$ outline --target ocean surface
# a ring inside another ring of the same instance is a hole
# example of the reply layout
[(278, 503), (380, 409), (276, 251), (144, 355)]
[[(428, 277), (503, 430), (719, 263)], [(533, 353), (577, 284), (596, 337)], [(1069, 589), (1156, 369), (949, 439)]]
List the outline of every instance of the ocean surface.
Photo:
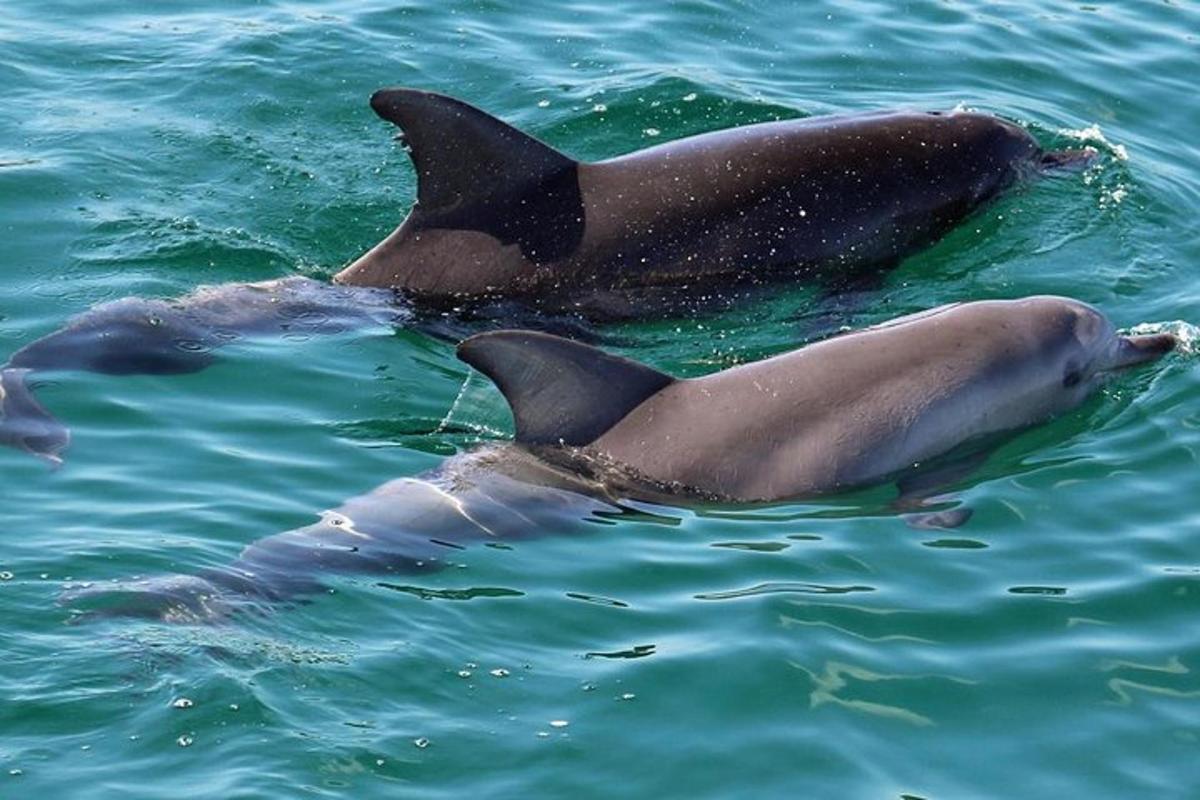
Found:
[[(512, 431), (502, 398), (454, 357), (453, 345), (408, 329), (382, 326), (331, 336), (289, 336), (232, 344), (211, 369), (193, 375), (125, 377), (63, 372), (39, 377), (38, 396), (74, 433), (61, 470), (12, 449), (0, 449), (0, 798), (574, 797), (1193, 798), (1200, 795), (1200, 385), (1193, 346), (1122, 377), (1078, 410), (1011, 438), (955, 490), (975, 516), (956, 531), (915, 530), (888, 509), (893, 487), (769, 507), (658, 508), (588, 530), (463, 551), (452, 569), (405, 577), (333, 576), (328, 593), (213, 624), (83, 618), (58, 601), (65, 586), (219, 566), (257, 538), (312, 522), (323, 509)], [(706, 130), (780, 118), (883, 108), (975, 108), (1021, 122), (1046, 146), (1096, 148), (1092, 168), (1022, 186), (892, 272), (879, 290), (838, 307), (836, 325), (861, 326), (950, 301), (1057, 292), (1096, 304), (1121, 327), (1200, 324), (1200, 102), (1200, 9), (1192, 2), (581, 2), (308, 2), (4, 0), (0, 31), (0, 359), (95, 304), (130, 295), (169, 298), (203, 285), (299, 275), (325, 279), (390, 231), (412, 202), (415, 181), (408, 159), (366, 100), (381, 85), (411, 85), (463, 97), (579, 158), (603, 158)], [(623, 353), (684, 376), (795, 348), (829, 320), (818, 291), (797, 285), (711, 317), (622, 324), (604, 331)]]

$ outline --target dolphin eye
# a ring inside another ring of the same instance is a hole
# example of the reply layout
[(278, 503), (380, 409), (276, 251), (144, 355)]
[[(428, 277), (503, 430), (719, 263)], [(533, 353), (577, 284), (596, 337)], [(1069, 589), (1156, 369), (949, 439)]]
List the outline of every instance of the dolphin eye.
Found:
[(1082, 370), (1074, 365), (1070, 365), (1067, 369), (1062, 382), (1064, 388), (1069, 388), (1079, 384), (1082, 379)]

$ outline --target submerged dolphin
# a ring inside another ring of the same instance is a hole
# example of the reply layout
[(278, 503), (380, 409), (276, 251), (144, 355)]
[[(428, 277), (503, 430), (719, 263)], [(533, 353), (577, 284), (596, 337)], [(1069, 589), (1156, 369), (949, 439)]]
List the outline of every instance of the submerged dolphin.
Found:
[(1155, 359), (1176, 345), (1172, 335), (1123, 336), (1093, 307), (1060, 297), (949, 305), (701, 378), (681, 380), (599, 349), (543, 333), (508, 331), (479, 334), (460, 345), (459, 356), (496, 381), (513, 410), (517, 441), (450, 458), (440, 469), (416, 478), (395, 480), (326, 514), (314, 525), (265, 538), (247, 548), (234, 564), (193, 576), (171, 576), (68, 591), (62, 602), (99, 613), (127, 613), (194, 619), (221, 615), (240, 603), (281, 599), (314, 589), (325, 572), (405, 572), (434, 567), (464, 544), (578, 528), (581, 521), (621, 511), (621, 498), (671, 502), (776, 500), (834, 492), (911, 474), (915, 466), (989, 434), (1020, 429), (1080, 404), (1112, 371)]
[(202, 370), (214, 360), (213, 350), (233, 340), (253, 335), (334, 333), (373, 324), (389, 324), (405, 320), (406, 310), (394, 304), (393, 293), (377, 289), (333, 286), (309, 279), (297, 277), (256, 283), (201, 287), (188, 295), (174, 300), (126, 298), (97, 306), (56, 331), (18, 350), (0, 369), (0, 444), (19, 448), (57, 464), (69, 440), (69, 430), (43, 408), (34, 397), (27, 382), (31, 374), (53, 370), (84, 370), (107, 374), (182, 374)]
[(693, 136), (601, 162), (579, 162), (464, 102), (435, 93), (397, 87), (376, 92), (370, 102), (377, 115), (398, 125), (417, 172), (417, 199), (410, 213), (393, 233), (335, 277), (340, 283), (391, 287), (429, 303), (499, 296), (525, 298), (539, 306), (599, 315), (645, 312), (628, 304), (630, 292), (666, 286), (702, 290), (721, 284), (785, 279), (823, 268), (841, 279), (867, 269), (890, 265), (932, 242), (1020, 176), (1084, 157), (1080, 152), (1045, 153), (1021, 127), (982, 113), (882, 112), (763, 123)]

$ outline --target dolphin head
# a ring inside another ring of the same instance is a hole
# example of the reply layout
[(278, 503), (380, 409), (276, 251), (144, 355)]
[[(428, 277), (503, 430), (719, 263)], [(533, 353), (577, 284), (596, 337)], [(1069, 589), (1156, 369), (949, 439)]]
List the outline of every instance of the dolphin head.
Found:
[(1036, 157), (1040, 152), (1038, 144), (1026, 130), (1017, 124), (986, 114), (966, 111), (956, 111), (948, 113), (929, 112), (943, 152), (954, 161), (958, 168), (946, 170), (943, 179), (953, 181), (955, 177), (968, 183), (962, 189), (969, 193), (973, 206), (985, 202), (1017, 180), (1023, 178), (1035, 168)]
[(1116, 371), (1159, 358), (1177, 345), (1175, 337), (1168, 333), (1137, 335), (1121, 335), (1103, 314), (1088, 304), (1064, 298), (1040, 297), (1027, 300), (1034, 318), (1033, 328), (1044, 348), (1044, 366), (1050, 370), (1049, 379), (1058, 381), (1064, 394), (1065, 405), (1073, 405), (1081, 401), (1104, 380)]

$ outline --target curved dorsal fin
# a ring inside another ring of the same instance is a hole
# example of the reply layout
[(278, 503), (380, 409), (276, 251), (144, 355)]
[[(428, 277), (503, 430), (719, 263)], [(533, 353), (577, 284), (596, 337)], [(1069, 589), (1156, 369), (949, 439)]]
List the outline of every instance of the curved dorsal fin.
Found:
[(674, 381), (672, 377), (637, 362), (611, 355), (597, 348), (548, 334), (528, 331), (498, 331), (474, 335), (458, 346), (458, 357), (489, 377), (496, 383), (511, 407), (516, 427), (516, 441), (525, 444), (550, 444), (585, 445), (596, 439), (649, 397)]
[(371, 95), (371, 107), (380, 117), (399, 126), (417, 173), (417, 203), (413, 213), (414, 223), (424, 227), (481, 230), (508, 244), (518, 242), (528, 258), (539, 263), (569, 254), (582, 236), (583, 211), (575, 160), (498, 119), (462, 101), (436, 93), (399, 87), (382, 89)]

